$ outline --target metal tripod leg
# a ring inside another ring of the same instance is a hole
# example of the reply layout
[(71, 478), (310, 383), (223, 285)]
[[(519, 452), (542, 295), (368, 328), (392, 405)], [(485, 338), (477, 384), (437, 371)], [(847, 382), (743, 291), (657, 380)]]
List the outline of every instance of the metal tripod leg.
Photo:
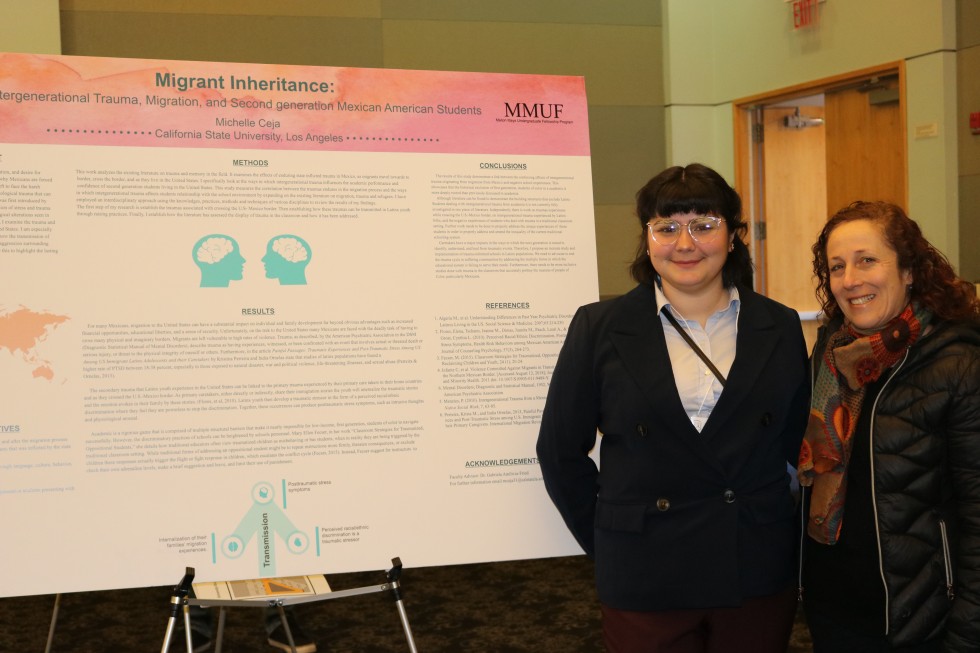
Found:
[(184, 633), (185, 637), (187, 653), (193, 653), (193, 643), (190, 616), (190, 609), (188, 605), (184, 604), (183, 609)]
[(417, 653), (417, 649), (415, 644), (410, 626), (408, 621), (406, 612), (402, 600), (399, 598), (395, 601), (402, 624), (404, 633), (411, 653)]
[(222, 648), (224, 625), (225, 627), (226, 611), (227, 613), (226, 607), (222, 606), (219, 609), (217, 628), (215, 639), (215, 653), (221, 653)]
[(161, 653), (168, 653), (171, 640), (178, 616), (182, 611), (184, 622), (187, 652), (192, 653), (193, 649), (191, 635), (189, 608), (185, 601), (189, 594), (195, 573), (193, 568), (187, 566), (185, 576), (174, 588), (170, 604), (170, 614), (162, 646)]
[(55, 601), (52, 612), (47, 641), (45, 649), (45, 653), (51, 653), (53, 642), (53, 638), (57, 622), (61, 598), (61, 593), (55, 595)]
[(277, 610), (287, 638), (287, 642), (289, 643), (292, 653), (297, 653), (295, 643), (286, 615), (282, 602), (277, 602)]
[(392, 560), (393, 567), (387, 572), (387, 578), (394, 601), (400, 617), (404, 633), (411, 653), (417, 653), (417, 650), (404, 606), (400, 588), (399, 580), (402, 568), (402, 564), (399, 557)]

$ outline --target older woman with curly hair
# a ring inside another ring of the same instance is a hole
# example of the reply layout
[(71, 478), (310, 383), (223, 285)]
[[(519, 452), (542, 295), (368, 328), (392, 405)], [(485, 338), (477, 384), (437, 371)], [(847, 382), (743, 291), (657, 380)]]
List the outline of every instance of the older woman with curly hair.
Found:
[(827, 322), (819, 334), (812, 358), (813, 391), (809, 424), (801, 451), (799, 473), (805, 500), (801, 590), (815, 653), (980, 651), (980, 306), (973, 286), (957, 277), (945, 257), (924, 238), (918, 225), (898, 206), (881, 202), (856, 202), (838, 212), (827, 223), (813, 247), (817, 291)]

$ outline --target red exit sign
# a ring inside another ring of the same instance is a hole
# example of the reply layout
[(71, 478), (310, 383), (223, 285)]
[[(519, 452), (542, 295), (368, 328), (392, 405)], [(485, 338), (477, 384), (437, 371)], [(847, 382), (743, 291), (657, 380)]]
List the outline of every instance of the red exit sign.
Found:
[(787, 3), (791, 1), (794, 27), (794, 29), (799, 29), (814, 26), (819, 23), (819, 18), (818, 3), (826, 0), (785, 0)]

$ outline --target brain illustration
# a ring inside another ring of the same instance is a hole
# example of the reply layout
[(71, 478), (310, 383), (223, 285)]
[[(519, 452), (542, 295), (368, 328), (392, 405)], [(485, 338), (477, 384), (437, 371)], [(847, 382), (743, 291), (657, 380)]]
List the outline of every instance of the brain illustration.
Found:
[(275, 240), (272, 246), (273, 251), (278, 254), (287, 261), (295, 263), (304, 261), (309, 258), (309, 254), (306, 248), (300, 241), (295, 238), (289, 237), (283, 237)]
[(203, 263), (210, 264), (214, 264), (219, 262), (226, 256), (234, 250), (234, 245), (230, 239), (218, 237), (212, 237), (203, 242), (196, 252), (197, 260)]

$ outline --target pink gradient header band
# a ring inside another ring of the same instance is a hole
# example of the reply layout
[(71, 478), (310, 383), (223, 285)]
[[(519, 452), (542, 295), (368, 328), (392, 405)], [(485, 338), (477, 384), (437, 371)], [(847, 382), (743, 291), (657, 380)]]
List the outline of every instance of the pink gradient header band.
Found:
[(15, 143), (157, 147), (392, 152), (519, 154), (586, 156), (590, 154), (585, 86), (583, 77), (372, 69), (80, 57), (0, 53), (0, 142)]

